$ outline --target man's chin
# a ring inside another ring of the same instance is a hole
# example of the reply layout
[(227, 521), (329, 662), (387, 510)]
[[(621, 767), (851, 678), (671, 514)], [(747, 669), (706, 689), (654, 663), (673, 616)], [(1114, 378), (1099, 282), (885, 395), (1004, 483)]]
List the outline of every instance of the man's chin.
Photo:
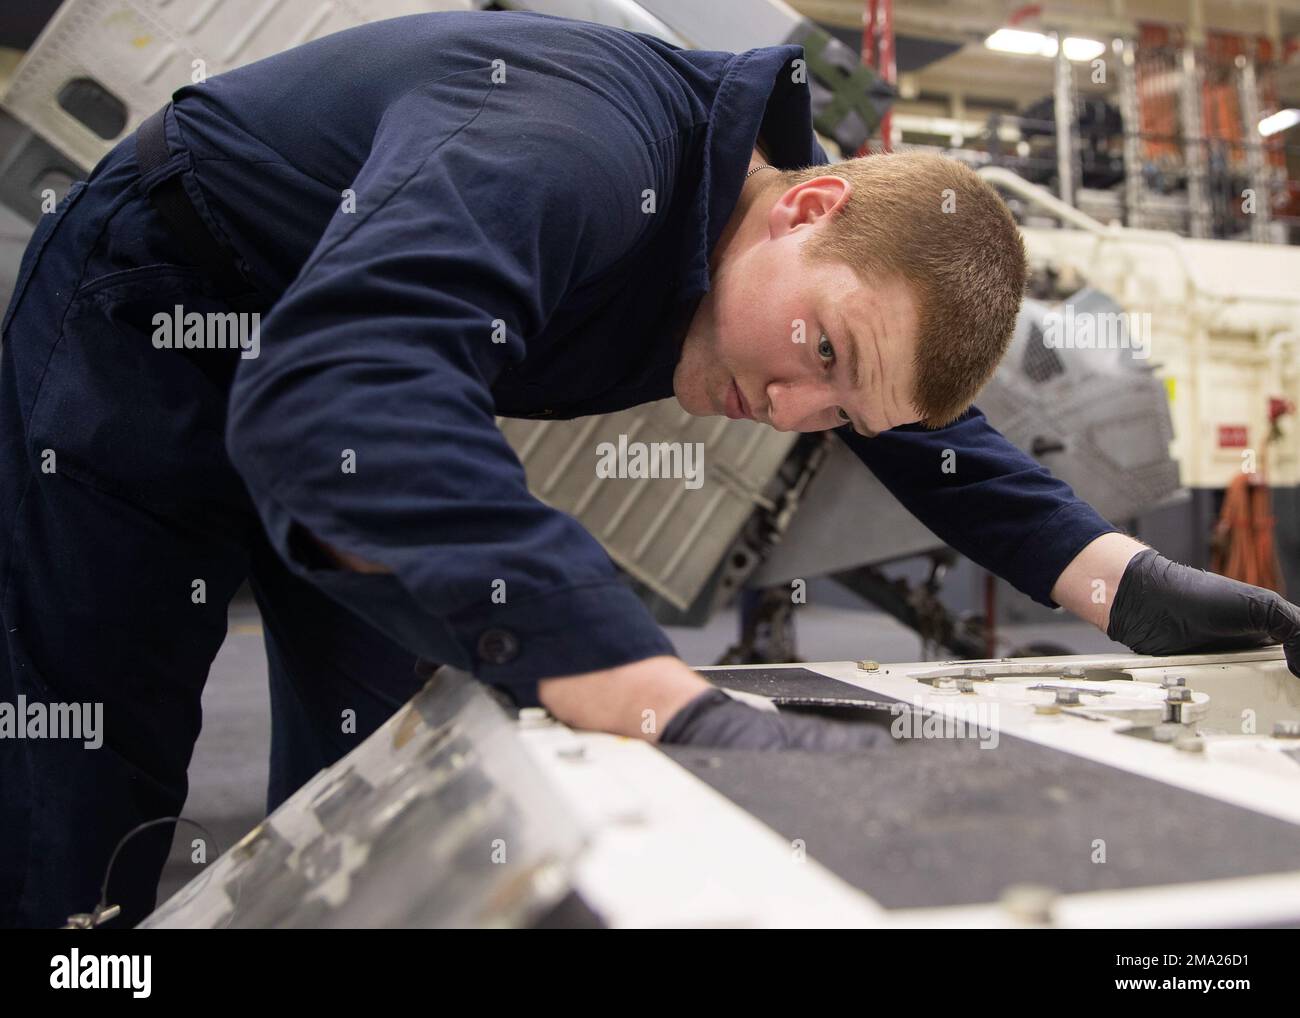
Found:
[(677, 401), (681, 409), (689, 415), (695, 417), (706, 417), (717, 416), (721, 413), (711, 406), (700, 406), (686, 400), (681, 397), (677, 397)]
[(695, 417), (702, 417), (717, 416), (720, 412), (712, 403), (706, 393), (692, 388), (684, 391), (675, 387), (674, 396), (680, 408), (688, 414)]

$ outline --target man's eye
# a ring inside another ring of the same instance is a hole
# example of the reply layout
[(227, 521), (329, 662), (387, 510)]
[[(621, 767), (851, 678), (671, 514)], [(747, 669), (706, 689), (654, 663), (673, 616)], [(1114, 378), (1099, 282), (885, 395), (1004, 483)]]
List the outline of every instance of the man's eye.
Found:
[(835, 354), (834, 348), (829, 339), (823, 334), (820, 339), (818, 346), (818, 354), (825, 359), (833, 359)]

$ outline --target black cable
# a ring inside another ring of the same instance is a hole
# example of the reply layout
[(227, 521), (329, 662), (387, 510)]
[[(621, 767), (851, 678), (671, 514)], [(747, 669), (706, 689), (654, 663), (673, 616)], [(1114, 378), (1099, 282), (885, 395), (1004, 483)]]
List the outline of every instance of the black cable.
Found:
[(99, 901), (91, 913), (91, 925), (97, 925), (95, 921), (108, 907), (108, 888), (110, 883), (112, 870), (118, 856), (130, 839), (145, 830), (157, 825), (167, 823), (186, 823), (191, 825), (207, 838), (216, 851), (216, 859), (222, 855), (217, 840), (206, 827), (194, 820), (181, 816), (167, 816), (150, 820), (139, 824), (124, 835), (119, 840), (109, 860), (101, 887), (101, 893)]

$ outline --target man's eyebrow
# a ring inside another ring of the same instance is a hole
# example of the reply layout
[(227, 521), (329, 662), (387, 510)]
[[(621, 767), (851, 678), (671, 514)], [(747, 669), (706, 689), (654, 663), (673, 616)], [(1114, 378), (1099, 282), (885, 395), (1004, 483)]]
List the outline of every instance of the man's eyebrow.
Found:
[(853, 333), (849, 327), (846, 319), (841, 317), (841, 325), (850, 344), (849, 353), (849, 376), (851, 387), (856, 391), (860, 384), (860, 361), (859, 346)]
[[(855, 335), (851, 329), (845, 316), (841, 313), (840, 324), (843, 335), (847, 337), (849, 344), (849, 378), (852, 389), (856, 392), (860, 389), (861, 375), (860, 348)], [(851, 416), (851, 427), (860, 436), (866, 438), (876, 437), (876, 433), (867, 428), (859, 426), (859, 422)]]

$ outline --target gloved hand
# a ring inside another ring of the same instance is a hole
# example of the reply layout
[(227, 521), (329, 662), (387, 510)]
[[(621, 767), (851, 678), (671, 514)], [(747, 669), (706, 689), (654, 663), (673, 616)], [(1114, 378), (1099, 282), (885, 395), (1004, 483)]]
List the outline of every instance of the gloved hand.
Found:
[(876, 725), (840, 723), (813, 717), (764, 711), (740, 702), (718, 689), (710, 689), (695, 697), (673, 715), (660, 737), (660, 743), (702, 747), (768, 750), (797, 749), (827, 752), (855, 751), (891, 743), (892, 739), (886, 730)]
[(1133, 557), (1124, 571), (1111, 608), (1107, 636), (1139, 653), (1159, 656), (1204, 651), (1241, 649), (1281, 642), (1290, 671), (1300, 677), (1300, 609), (1274, 592), (1174, 562), (1147, 548)]

